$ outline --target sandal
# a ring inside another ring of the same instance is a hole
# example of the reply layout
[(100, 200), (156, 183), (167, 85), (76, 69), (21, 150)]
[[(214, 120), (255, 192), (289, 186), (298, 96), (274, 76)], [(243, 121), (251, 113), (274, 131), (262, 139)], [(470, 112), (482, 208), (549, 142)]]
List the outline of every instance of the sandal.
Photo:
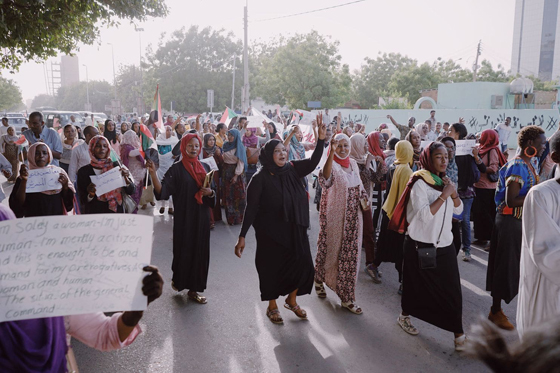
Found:
[(272, 323), (277, 324), (283, 324), (283, 320), (278, 309), (271, 310), (268, 308), (267, 307), (266, 315), (270, 320)]
[(293, 312), (298, 318), (303, 319), (307, 319), (307, 316), (306, 311), (299, 307), (301, 306), (298, 305), (292, 306), (285, 302), (284, 307), (285, 308)]
[(179, 291), (175, 286), (173, 280), (171, 283), (171, 286), (173, 290), (178, 292)]
[(168, 208), (168, 213), (169, 215), (173, 215), (174, 213), (174, 212), (173, 208)]
[(206, 297), (202, 296), (195, 292), (191, 293), (190, 291), (188, 294), (188, 298), (195, 301), (200, 304), (206, 304), (207, 302), (207, 301)]
[(342, 307), (347, 309), (351, 312), (355, 314), (360, 315), (363, 313), (362, 309), (358, 306), (350, 302), (346, 303), (347, 302), (341, 302)]
[(160, 214), (164, 214), (165, 210), (164, 206), (163, 208), (162, 206), (159, 211)]
[(327, 294), (325, 290), (324, 284), (322, 283), (315, 282), (314, 284), (315, 286), (315, 290), (319, 298), (326, 298), (327, 296)]

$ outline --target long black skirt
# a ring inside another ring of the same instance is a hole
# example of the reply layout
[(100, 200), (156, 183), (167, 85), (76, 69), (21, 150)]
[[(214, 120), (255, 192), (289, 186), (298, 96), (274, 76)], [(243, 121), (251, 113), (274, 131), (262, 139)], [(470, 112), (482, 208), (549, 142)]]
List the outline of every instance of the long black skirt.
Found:
[(291, 235), (291, 245), (284, 245), (271, 237), (264, 228), (255, 228), (257, 245), (255, 261), (258, 274), (262, 301), (273, 300), (286, 295), (298, 289), (297, 296), (311, 294), (315, 273), (307, 232), (307, 228), (291, 224), (291, 232), (286, 234)]
[(474, 235), (475, 239), (480, 240), (487, 241), (491, 239), (496, 215), (496, 208), (494, 199), (495, 195), (495, 189), (487, 189), (475, 188), (476, 195), (473, 204), (472, 214), (474, 223)]
[(499, 298), (509, 304), (518, 293), (520, 274), (520, 262), (522, 238), (522, 220), (509, 215), (497, 214), (495, 225), (490, 245), (489, 257), (487, 273), (486, 290), (491, 292), (492, 297)]
[(388, 229), (389, 219), (385, 211), (382, 211), (382, 218), (379, 237), (377, 243), (377, 250), (375, 256), (374, 264), (378, 266), (383, 262), (395, 263), (395, 267), (399, 275), (399, 281), (402, 281), (403, 250), (405, 235), (400, 234), (392, 230)]
[(463, 333), (462, 320), (462, 296), (459, 273), (455, 249), (453, 244), (437, 249), (436, 268), (432, 269), (420, 269), (418, 257), (414, 242), (410, 237), (406, 235), (404, 245), (402, 311), (442, 329), (455, 333)]

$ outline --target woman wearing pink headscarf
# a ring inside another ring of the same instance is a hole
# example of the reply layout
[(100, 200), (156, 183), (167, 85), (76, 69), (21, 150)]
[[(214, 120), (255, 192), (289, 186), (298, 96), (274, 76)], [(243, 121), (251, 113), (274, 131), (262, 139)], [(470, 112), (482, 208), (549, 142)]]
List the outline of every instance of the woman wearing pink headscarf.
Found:
[(9, 199), (9, 205), (18, 218), (25, 217), (60, 215), (65, 215), (73, 209), (73, 203), (75, 191), (74, 187), (67, 174), (62, 168), (50, 164), (53, 158), (51, 150), (45, 143), (37, 142), (29, 147), (28, 152), (28, 156), (29, 170), (36, 170), (43, 169), (47, 171), (51, 170), (59, 173), (58, 182), (54, 189), (35, 193), (26, 193), (29, 174), (27, 165), (22, 165), (20, 171), (20, 175), (17, 179)]
[[(121, 158), (123, 165), (129, 169), (135, 184), (135, 189), (134, 193), (130, 195), (135, 202), (139, 204), (143, 190), (144, 181), (146, 176), (145, 160), (141, 153), (141, 143), (139, 138), (134, 131), (127, 131), (122, 137), (120, 148)], [(138, 211), (136, 209), (134, 213)]]

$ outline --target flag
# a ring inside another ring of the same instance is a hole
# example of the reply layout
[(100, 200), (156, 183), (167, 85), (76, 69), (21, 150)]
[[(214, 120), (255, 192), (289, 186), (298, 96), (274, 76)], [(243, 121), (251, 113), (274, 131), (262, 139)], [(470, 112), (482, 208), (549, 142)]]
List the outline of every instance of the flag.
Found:
[(231, 109), (226, 106), (226, 108), (221, 118), (220, 119), (220, 123), (224, 123), (224, 124), (228, 125), (231, 119), (238, 116), (237, 115), (232, 109)]
[(27, 141), (24, 135), (22, 134), (16, 142), (15, 140), (15, 144), (20, 145), (24, 144)]
[(146, 158), (152, 159), (153, 152), (150, 150), (155, 150), (157, 157), (157, 145), (154, 138), (152, 134), (146, 125), (140, 123), (140, 135), (142, 147), (141, 152), (143, 157)]
[(161, 129), (163, 129), (163, 115), (161, 109), (161, 101), (159, 93), (159, 83), (156, 88), (156, 92), (154, 96), (154, 100), (152, 106), (152, 111), (157, 109), (158, 115), (158, 121), (156, 122), (156, 126)]

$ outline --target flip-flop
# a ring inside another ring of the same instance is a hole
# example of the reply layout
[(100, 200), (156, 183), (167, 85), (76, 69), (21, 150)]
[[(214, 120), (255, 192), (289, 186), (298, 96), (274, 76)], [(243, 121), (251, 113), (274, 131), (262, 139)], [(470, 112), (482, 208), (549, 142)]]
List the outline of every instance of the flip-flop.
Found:
[(188, 294), (188, 298), (195, 301), (196, 302), (200, 304), (206, 304), (207, 302), (207, 301), (206, 297), (202, 296), (197, 293), (194, 293), (197, 295)]
[[(278, 309), (271, 310), (268, 308), (267, 307), (266, 315), (270, 320), (272, 323), (277, 324), (283, 324), (283, 320)], [(272, 317), (276, 315), (278, 315), (279, 316), (275, 318), (277, 319), (272, 319), (274, 318)]]
[[(299, 305), (293, 306), (292, 306), (285, 302), (284, 307), (287, 309), (293, 312), (298, 318), (307, 320), (307, 316), (306, 311), (301, 308), (300, 307)], [(299, 310), (299, 315), (298, 313)]]

